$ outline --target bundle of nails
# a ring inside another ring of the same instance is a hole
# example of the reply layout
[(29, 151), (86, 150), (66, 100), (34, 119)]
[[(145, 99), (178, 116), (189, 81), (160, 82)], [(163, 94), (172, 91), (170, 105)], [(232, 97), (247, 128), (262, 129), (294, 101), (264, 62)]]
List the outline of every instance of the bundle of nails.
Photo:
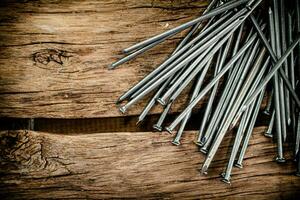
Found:
[[(283, 144), (288, 138), (292, 138), (297, 170), (296, 174), (300, 176), (300, 155), (299, 151), (300, 135), (300, 100), (296, 91), (299, 83), (300, 23), (300, 2), (296, 0), (289, 2), (293, 6), (288, 6), (284, 0), (265, 1), (261, 0), (212, 0), (204, 12), (202, 16), (123, 50), (126, 56), (110, 66), (112, 69), (146, 51), (178, 33), (186, 29), (191, 28), (170, 56), (161, 64), (125, 93), (118, 100), (118, 104), (125, 101), (120, 108), (121, 112), (125, 113), (128, 108), (132, 106), (148, 94), (154, 91), (154, 94), (140, 115), (138, 121), (142, 121), (155, 105), (161, 104), (164, 109), (158, 121), (153, 127), (158, 130), (162, 130), (163, 123), (174, 101), (190, 83), (194, 82), (188, 104), (172, 123), (164, 128), (171, 133), (178, 126), (177, 133), (172, 143), (176, 145), (180, 145), (180, 139), (194, 107), (206, 96), (208, 98), (203, 116), (199, 121), (199, 131), (195, 142), (206, 157), (201, 169), (201, 173), (206, 173), (226, 133), (234, 127), (238, 127), (228, 164), (221, 176), (224, 182), (230, 183), (231, 173), (233, 166), (241, 168), (244, 156), (265, 95), (269, 96), (264, 113), (270, 115), (270, 122), (265, 136), (274, 138), (277, 145), (276, 162), (285, 162)], [(212, 71), (214, 75), (211, 76), (207, 71)], [(268, 12), (264, 12), (267, 7)], [(216, 98), (217, 93), (220, 97)]]

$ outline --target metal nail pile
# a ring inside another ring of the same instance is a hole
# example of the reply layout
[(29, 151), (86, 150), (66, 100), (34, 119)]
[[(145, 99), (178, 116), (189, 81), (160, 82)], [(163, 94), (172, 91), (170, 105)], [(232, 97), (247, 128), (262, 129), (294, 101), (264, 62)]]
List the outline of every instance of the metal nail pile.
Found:
[(199, 131), (195, 142), (206, 156), (201, 172), (206, 174), (226, 133), (234, 127), (237, 127), (232, 150), (227, 166), (222, 174), (222, 181), (229, 183), (233, 166), (242, 167), (243, 159), (265, 95), (270, 93), (264, 113), (270, 115), (270, 123), (265, 135), (269, 137), (273, 137), (277, 144), (277, 162), (285, 162), (283, 144), (288, 138), (292, 138), (294, 145), (294, 154), (296, 158), (298, 170), (296, 174), (300, 176), (300, 157), (299, 152), (300, 134), (299, 97), (296, 91), (299, 83), (300, 49), (300, 4), (298, 0), (290, 2), (293, 6), (288, 6), (284, 0), (265, 1), (261, 0), (212, 0), (202, 16), (123, 50), (125, 57), (114, 63), (110, 66), (111, 70), (184, 30), (190, 28), (187, 34), (168, 58), (118, 99), (118, 104), (123, 103), (119, 110), (123, 113), (151, 92), (154, 94), (140, 115), (139, 122), (143, 120), (152, 108), (160, 103), (164, 108), (158, 121), (153, 127), (159, 131), (163, 129), (164, 121), (173, 103), (186, 87), (193, 82), (192, 91), (187, 106), (172, 123), (164, 128), (171, 133), (178, 127), (177, 132), (172, 143), (179, 146), (182, 134), (194, 108), (204, 97), (208, 98), (203, 116), (199, 121)]

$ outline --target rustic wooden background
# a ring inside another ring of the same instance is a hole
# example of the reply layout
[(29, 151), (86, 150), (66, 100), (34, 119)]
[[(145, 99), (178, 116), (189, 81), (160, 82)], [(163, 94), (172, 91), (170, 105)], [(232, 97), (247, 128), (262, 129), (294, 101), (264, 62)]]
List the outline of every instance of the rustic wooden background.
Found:
[[(151, 70), (165, 58), (183, 35), (178, 35), (136, 59), (112, 71), (106, 69), (109, 64), (121, 57), (120, 50), (136, 42), (168, 29), (199, 15), (207, 3), (203, 0), (88, 0), (84, 1), (76, 0), (1, 0), (0, 5), (0, 113), (2, 131), (0, 135), (0, 199), (32, 199), (55, 198), (73, 199), (134, 198), (157, 198), (258, 199), (298, 199), (300, 194), (300, 179), (293, 175), (295, 168), (287, 147), (287, 162), (280, 165), (273, 161), (277, 151), (272, 141), (262, 136), (266, 128), (262, 122), (258, 122), (249, 146), (244, 163), (244, 169), (233, 169), (232, 185), (227, 185), (219, 181), (219, 174), (226, 165), (234, 132), (226, 137), (221, 149), (207, 176), (200, 175), (198, 170), (204, 158), (193, 143), (195, 131), (187, 131), (183, 139), (183, 145), (176, 147), (171, 145), (172, 136), (166, 133), (151, 132), (151, 125), (160, 111), (159, 107), (152, 111), (147, 123), (137, 128), (134, 123), (146, 100), (131, 109), (125, 117), (120, 114), (114, 103), (119, 96)], [(36, 131), (14, 130), (25, 128), (28, 118), (35, 118)], [(172, 111), (174, 115), (182, 109), (186, 101), (183, 94)], [(188, 129), (196, 129), (199, 115), (195, 115)]]

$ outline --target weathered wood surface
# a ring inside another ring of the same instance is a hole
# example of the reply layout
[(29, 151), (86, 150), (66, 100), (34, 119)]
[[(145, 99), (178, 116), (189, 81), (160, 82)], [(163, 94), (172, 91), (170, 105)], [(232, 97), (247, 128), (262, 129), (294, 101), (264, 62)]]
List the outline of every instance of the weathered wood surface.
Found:
[[(1, 1), (0, 7), (0, 116), (13, 117), (35, 117), (82, 118), (121, 116), (114, 104), (118, 97), (149, 72), (167, 56), (179, 40), (179, 35), (145, 54), (137, 59), (113, 71), (107, 70), (107, 66), (121, 57), (120, 50), (128, 46), (194, 18), (200, 14), (206, 5), (206, 1), (180, 0), (159, 1), (155, 0), (90, 0), (86, 1), (72, 0), (61, 1), (57, 0), (15, 1)], [(129, 114), (134, 115), (139, 114), (146, 101), (132, 108)], [(174, 110), (180, 110), (185, 99), (179, 101)], [(159, 108), (152, 112), (159, 112)]]
[(297, 199), (300, 194), (300, 179), (293, 175), (295, 169), (291, 160), (291, 155), (286, 155), (288, 162), (280, 165), (273, 161), (276, 152), (275, 147), (269, 139), (261, 135), (266, 127), (258, 127), (254, 131), (244, 163), (244, 169), (233, 169), (232, 185), (228, 185), (219, 181), (219, 174), (227, 163), (228, 151), (228, 146), (231, 140), (230, 135), (226, 137), (218, 154), (209, 171), (209, 175), (200, 175), (198, 170), (204, 158), (193, 143), (194, 133), (190, 132), (184, 135), (183, 144), (178, 147), (170, 145), (171, 136), (166, 133), (139, 132), (135, 133), (108, 133), (68, 136), (37, 132), (16, 131), (12, 132), (0, 132), (0, 139), (1, 143), (0, 150), (1, 159), (0, 166), (0, 191), (1, 199), (21, 199), (25, 198), (36, 199), (53, 198), (76, 199), (129, 198), (174, 198), (227, 199)]

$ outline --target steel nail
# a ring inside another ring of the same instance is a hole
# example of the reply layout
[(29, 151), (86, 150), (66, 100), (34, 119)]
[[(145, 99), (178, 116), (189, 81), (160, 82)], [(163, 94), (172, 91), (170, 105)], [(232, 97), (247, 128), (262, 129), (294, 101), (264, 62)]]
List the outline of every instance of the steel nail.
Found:
[[(284, 94), (284, 87), (283, 82), (281, 77), (279, 77), (279, 96), (280, 102), (279, 100), (280, 108), (281, 122), (283, 141), (285, 141), (286, 137), (286, 120), (287, 120), (286, 116), (286, 112)], [(279, 17), (278, 0), (273, 0), (274, 12), (274, 21), (275, 33), (274, 31), (276, 47), (275, 50), (277, 56), (280, 57), (282, 53), (281, 50), (282, 47), (280, 39), (281, 39), (280, 32), (279, 21)], [(283, 64), (282, 68), (284, 68), (284, 64), (286, 61)]]
[[(205, 126), (211, 112), (212, 104), (214, 100), (215, 96), (217, 92), (218, 87), (218, 83), (216, 83), (210, 95), (210, 97), (207, 104), (204, 115), (202, 119), (201, 125), (199, 130), (198, 133), (197, 139), (195, 143), (200, 146), (203, 146), (202, 140), (202, 136), (204, 131)], [(218, 54), (216, 65), (214, 73), (214, 76), (216, 76), (219, 71), (220, 71), (222, 63), (221, 64), (222, 57), (226, 56), (224, 52), (223, 56), (221, 56), (222, 54), (222, 49), (221, 49)]]
[(252, 104), (253, 106), (252, 106), (247, 110), (244, 113), (242, 117), (242, 119), (235, 137), (235, 140), (232, 148), (231, 153), (226, 169), (222, 178), (222, 181), (226, 183), (230, 183), (231, 174), (235, 159), (239, 149), (244, 133), (247, 126), (250, 115), (254, 106), (254, 104)]
[[(285, 51), (287, 47), (287, 43), (286, 38), (287, 38), (286, 33), (286, 10), (284, 0), (280, 0), (280, 21), (281, 29), (280, 27), (281, 35), (281, 41), (282, 51)], [(285, 112), (287, 126), (291, 124), (290, 102), (290, 99), (289, 92), (286, 86), (285, 86), (284, 90), (285, 94), (285, 100), (284, 98), (285, 108)], [(287, 59), (284, 63), (283, 68), (285, 72), (285, 74), (290, 80), (288, 69), (288, 63)]]
[(253, 67), (249, 73), (247, 78), (245, 81), (245, 83), (241, 89), (234, 106), (232, 106), (232, 110), (231, 111), (228, 115), (226, 119), (227, 119), (222, 126), (223, 127), (220, 127), (216, 138), (215, 138), (213, 143), (204, 162), (202, 169), (201, 168), (202, 173), (206, 172), (212, 161), (216, 153), (218, 148), (226, 133), (232, 121), (240, 107), (243, 101), (243, 99), (247, 93), (248, 90), (260, 69), (263, 60), (266, 52), (266, 48), (262, 48), (258, 55), (258, 56), (253, 66)]
[[(243, 77), (245, 76), (252, 61), (253, 57), (257, 50), (259, 44), (258, 40), (252, 49), (252, 46), (245, 55), (242, 60), (241, 64), (238, 63), (236, 69), (239, 69), (238, 70), (234, 72), (227, 82), (226, 87), (223, 93), (213, 117), (205, 133), (205, 138), (206, 140), (203, 148), (202, 151), (206, 152), (212, 141), (215, 132), (217, 128), (220, 124), (223, 124), (227, 114), (231, 109), (232, 108), (230, 108), (234, 101), (233, 101), (239, 90), (238, 90), (241, 85)], [(221, 122), (219, 121), (223, 119), (224, 120), (220, 123)], [(238, 77), (240, 78), (235, 78)]]
[[(235, 164), (236, 167), (241, 168), (243, 167), (242, 163), (246, 152), (251, 135), (253, 131), (254, 126), (259, 112), (262, 100), (263, 100), (264, 94), (264, 92), (266, 91), (262, 90), (258, 98), (257, 99), (257, 103), (255, 108), (253, 114), (251, 121), (249, 125), (248, 130), (245, 137), (240, 153), (237, 162)], [(253, 103), (255, 103), (254, 101)]]
[(114, 69), (118, 66), (133, 59), (134, 58), (150, 49), (160, 43), (164, 41), (165, 40), (160, 40), (158, 41), (157, 41), (134, 52), (128, 55), (113, 63), (109, 66), (109, 69)]
[[(202, 68), (213, 56), (232, 35), (232, 32), (231, 32), (227, 34), (229, 35), (224, 36), (220, 41), (206, 50), (204, 54), (205, 54), (203, 58), (202, 57), (198, 57), (195, 62), (191, 65), (192, 70), (186, 70), (187, 73), (185, 75), (187, 76), (183, 76), (180, 78), (185, 78), (181, 84), (172, 95), (169, 100), (170, 101), (174, 101), (188, 84), (190, 83), (199, 72)], [(163, 103), (165, 100), (167, 93), (167, 91), (161, 99), (160, 97), (160, 103)], [(201, 61), (196, 68), (193, 64), (198, 62)], [(177, 84), (179, 85), (180, 84), (180, 80), (177, 80)], [(173, 91), (175, 90), (174, 88)]]
[[(190, 55), (195, 53), (199, 54), (206, 49), (205, 47), (209, 47), (210, 45), (206, 43), (208, 42), (212, 43), (211, 38), (212, 38), (221, 31), (224, 33), (224, 29), (229, 26), (232, 22), (240, 17), (244, 13), (241, 11), (232, 16), (227, 20), (226, 19), (231, 15), (228, 13), (222, 17), (206, 29), (202, 31), (199, 35), (187, 44), (185, 45), (162, 64), (158, 67), (135, 86), (123, 95), (122, 94), (122, 99), (124, 99), (131, 95), (132, 99), (160, 78), (164, 74), (175, 66), (188, 59)], [(219, 24), (225, 20), (227, 21), (223, 22), (225, 23)], [(156, 74), (160, 71), (159, 75)], [(197, 43), (198, 39), (200, 41)]]
[(275, 118), (275, 112), (277, 111), (273, 111), (272, 114), (269, 124), (268, 128), (264, 135), (267, 137), (272, 138), (273, 136), (272, 132), (274, 124)]
[(222, 5), (197, 18), (193, 20), (176, 27), (165, 32), (150, 38), (134, 45), (123, 50), (124, 53), (127, 53), (143, 47), (154, 42), (163, 38), (167, 38), (173, 35), (198, 23), (202, 21), (223, 13), (228, 10), (232, 9), (241, 5), (249, 1), (247, 0), (238, 0), (240, 1), (229, 2)]
[[(291, 80), (292, 87), (295, 91), (295, 69), (294, 56), (294, 52), (291, 52), (290, 56), (289, 65), (290, 78)], [(292, 110), (291, 117), (291, 123), (292, 131), (294, 134), (295, 136), (296, 130), (296, 117), (295, 112), (292, 112), (296, 110), (295, 105), (295, 104), (292, 100), (291, 102), (291, 112)], [(290, 45), (293, 41), (293, 37), (292, 30), (293, 30), (292, 25), (292, 17), (290, 13), (288, 15), (288, 29), (287, 27), (288, 33), (288, 42)]]
[(274, 99), (273, 100), (274, 94), (274, 89), (272, 88), (271, 92), (268, 98), (268, 101), (266, 107), (264, 111), (264, 114), (269, 115), (270, 115), (271, 111), (272, 103)]
[[(245, 107), (248, 106), (260, 92), (274, 75), (277, 71), (278, 70), (281, 76), (285, 82), (287, 86), (290, 86), (289, 89), (298, 107), (299, 106), (300, 108), (300, 101), (295, 92), (296, 91), (293, 91), (291, 84), (290, 84), (288, 79), (283, 72), (282, 74), (281, 71), (282, 70), (279, 70), (282, 64), (297, 45), (299, 43), (300, 37), (299, 35), (295, 40), (276, 63), (272, 69), (264, 79), (257, 90), (254, 93), (249, 99), (244, 107), (244, 111), (245, 109)], [(274, 54), (268, 43), (264, 42), (263, 42), (267, 48), (271, 56), (272, 60), (276, 59), (277, 58), (273, 58)]]
[[(253, 84), (252, 83), (251, 88), (250, 90), (246, 96), (242, 104), (243, 105), (244, 105), (246, 101), (253, 93), (257, 87), (261, 80), (264, 75), (264, 74), (266, 70), (269, 66), (270, 57), (268, 57), (260, 72), (257, 77)], [(231, 128), (236, 126), (235, 125), (239, 122), (238, 121), (242, 114), (240, 111), (235, 117), (231, 125)]]
[(299, 150), (300, 146), (299, 147), (300, 143), (300, 111), (298, 114), (297, 132), (296, 136), (295, 151), (295, 155), (300, 154), (299, 152), (300, 152)]
[(219, 80), (232, 66), (239, 58), (252, 44), (256, 38), (257, 36), (255, 33), (243, 46), (237, 53), (236, 55), (232, 57), (216, 77), (213, 78), (208, 84), (199, 94), (185, 109), (172, 123), (172, 124), (167, 127), (167, 131), (172, 132), (172, 131), (191, 109), (199, 102), (214, 85), (215, 83), (219, 81)]
[[(196, 84), (194, 88), (194, 90), (190, 100), (191, 101), (197, 96), (201, 88), (205, 77), (210, 66), (211, 66), (212, 58), (206, 63), (206, 65), (199, 76)], [(184, 130), (186, 124), (191, 114), (191, 111), (182, 122), (180, 127), (175, 137), (172, 142), (173, 144), (178, 145), (180, 144), (180, 140)]]
[(162, 125), (172, 105), (172, 102), (171, 102), (164, 108), (163, 112), (162, 112), (160, 117), (157, 123), (153, 125), (153, 128), (159, 131), (162, 131), (163, 127), (162, 129)]

